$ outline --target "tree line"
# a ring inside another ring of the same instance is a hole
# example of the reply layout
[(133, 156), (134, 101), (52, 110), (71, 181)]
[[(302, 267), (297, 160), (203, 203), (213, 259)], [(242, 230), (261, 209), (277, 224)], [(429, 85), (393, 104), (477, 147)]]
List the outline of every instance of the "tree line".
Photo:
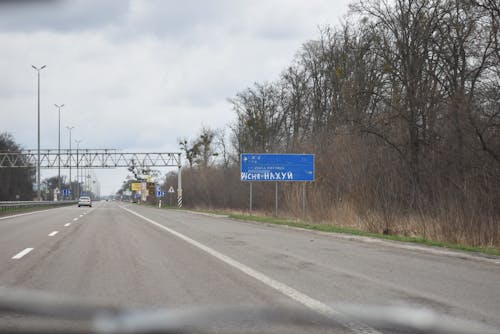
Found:
[[(33, 190), (33, 185), (35, 181), (35, 167), (31, 168), (0, 168), (0, 201), (10, 201), (33, 200), (35, 194)], [(0, 152), (11, 153), (21, 153), (22, 149), (15, 141), (14, 137), (10, 133), (4, 132), (0, 134)]]
[[(179, 141), (190, 165), (184, 172), (185, 205), (244, 210), (248, 205), (248, 185), (239, 181), (239, 158), (241, 153), (314, 153), (316, 157), (316, 181), (308, 185), (307, 214), (309, 219), (366, 229), (370, 231), (420, 236), (475, 245), (500, 246), (500, 56), (499, 40), (500, 10), (497, 0), (373, 0), (352, 3), (349, 17), (342, 26), (321, 28), (317, 39), (306, 42), (297, 52), (294, 60), (275, 81), (256, 83), (229, 99), (238, 120), (228, 126), (229, 135), (225, 137), (224, 130), (202, 129), (199, 136), (190, 142), (186, 139)], [(283, 184), (279, 191), (283, 214), (291, 217), (303, 215), (300, 211), (301, 192), (298, 184)], [(256, 183), (254, 190), (257, 209), (270, 213), (274, 205), (274, 187)]]
[[(36, 200), (36, 167), (34, 164), (31, 168), (0, 168), (0, 201), (31, 201)], [(94, 199), (96, 194), (85, 188), (86, 183), (81, 181), (71, 180), (67, 177), (61, 174), (61, 189), (72, 189), (73, 195), (63, 195), (61, 191), (58, 197), (59, 200), (69, 200), (78, 198), (77, 190), (83, 191)], [(58, 176), (53, 176), (41, 179), (41, 200), (48, 201), (54, 200), (54, 190), (59, 187)], [(23, 153), (23, 149), (20, 145), (16, 143), (14, 138), (10, 133), (4, 132), (0, 134), (0, 153)], [(20, 159), (26, 159), (26, 157), (21, 156)]]

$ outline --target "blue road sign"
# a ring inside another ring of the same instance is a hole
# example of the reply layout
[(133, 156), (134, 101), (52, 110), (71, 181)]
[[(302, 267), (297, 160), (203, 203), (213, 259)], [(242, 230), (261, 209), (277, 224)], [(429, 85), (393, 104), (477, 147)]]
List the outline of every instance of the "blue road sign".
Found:
[(245, 153), (241, 155), (241, 181), (314, 181), (315, 176), (314, 163), (314, 154), (253, 154)]
[(164, 191), (157, 191), (156, 193), (156, 197), (165, 197), (165, 193), (166, 194)]
[(71, 190), (69, 189), (63, 189), (63, 190), (62, 192), (64, 196), (67, 196), (71, 194)]

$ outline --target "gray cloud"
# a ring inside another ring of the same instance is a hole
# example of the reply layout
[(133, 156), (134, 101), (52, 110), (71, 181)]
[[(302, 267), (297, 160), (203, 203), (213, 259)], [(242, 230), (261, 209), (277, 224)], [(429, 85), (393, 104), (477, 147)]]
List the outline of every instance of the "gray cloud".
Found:
[[(64, 126), (74, 125), (73, 138), (83, 140), (82, 147), (130, 150), (178, 150), (177, 137), (194, 138), (201, 126), (222, 127), (235, 118), (227, 99), (254, 82), (275, 80), (284, 68), (289, 65), (296, 51), (306, 40), (317, 37), (317, 26), (327, 23), (335, 24), (339, 16), (347, 10), (347, 2), (333, 2), (329, 0), (205, 1), (116, 1), (78, 0), (61, 3), (56, 6), (27, 11), (12, 8), (0, 11), (0, 43), (2, 50), (0, 61), (0, 132), (9, 131), (24, 148), (36, 147), (36, 73), (30, 65), (48, 65), (42, 72), (41, 128), (42, 148), (57, 148), (57, 111), (53, 103), (65, 103), (62, 114), (62, 146), (68, 147), (68, 134)], [(105, 191), (112, 191), (121, 184), (123, 174), (117, 173), (118, 177), (106, 179)]]
[(115, 24), (124, 23), (129, 10), (129, 2), (125, 0), (109, 0), (105, 1), (93, 0), (70, 0), (66, 1), (29, 1), (11, 2), (1, 7), (0, 16), (0, 30), (14, 32), (55, 31), (63, 32), (67, 33), (72, 31), (93, 30)]

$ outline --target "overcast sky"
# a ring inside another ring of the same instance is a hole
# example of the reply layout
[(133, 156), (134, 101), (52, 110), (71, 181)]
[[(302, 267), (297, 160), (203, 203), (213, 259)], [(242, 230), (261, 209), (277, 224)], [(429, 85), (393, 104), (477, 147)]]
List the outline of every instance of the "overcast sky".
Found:
[[(177, 137), (194, 138), (202, 125), (214, 128), (224, 127), (235, 118), (227, 99), (256, 82), (273, 81), (288, 66), (303, 43), (318, 37), (318, 27), (326, 24), (337, 25), (347, 13), (349, 0), (250, 0), (246, 1), (228, 0), (208, 1), (180, 0), (129, 0), (70, 0), (64, 1), (27, 1), (23, 6), (14, 1), (0, 1), (0, 132), (9, 132), (25, 149), (37, 147), (36, 73), (30, 65), (48, 65), (41, 73), (41, 148), (57, 148), (58, 139), (57, 110), (53, 104), (65, 104), (61, 118), (61, 148), (69, 148), (67, 126), (74, 126), (72, 138), (81, 140), (82, 148), (112, 148), (124, 151), (179, 151)], [(116, 192), (127, 173), (125, 169), (97, 173), (104, 193)], [(42, 170), (42, 178), (54, 175), (54, 171)]]

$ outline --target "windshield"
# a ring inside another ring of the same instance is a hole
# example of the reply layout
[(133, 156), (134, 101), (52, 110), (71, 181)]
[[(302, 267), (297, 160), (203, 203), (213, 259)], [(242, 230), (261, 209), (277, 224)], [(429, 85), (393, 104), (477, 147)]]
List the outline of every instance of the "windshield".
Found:
[(126, 332), (414, 333), (500, 333), (500, 117), (499, 6), (491, 0), (309, 0), (204, 1), (114, 0), (0, 1), (0, 290), (0, 332), (85, 332), (112, 333)]

